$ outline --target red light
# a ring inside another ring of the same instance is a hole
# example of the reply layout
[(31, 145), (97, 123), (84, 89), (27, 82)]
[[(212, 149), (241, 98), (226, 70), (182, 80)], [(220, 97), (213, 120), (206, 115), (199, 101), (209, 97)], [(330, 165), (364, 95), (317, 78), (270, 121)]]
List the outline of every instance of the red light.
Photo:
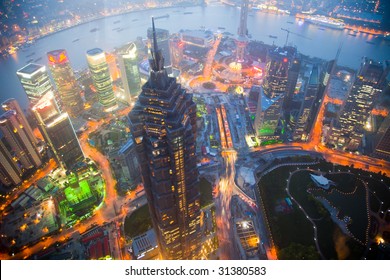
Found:
[(53, 56), (49, 55), (49, 62), (54, 63), (56, 62), (55, 58)]
[(59, 57), (58, 63), (59, 62), (60, 63), (67, 60), (67, 58), (65, 54), (63, 53), (61, 53)]
[(285, 57), (283, 60), (284, 63), (287, 63), (288, 61), (287, 57), (286, 59)]

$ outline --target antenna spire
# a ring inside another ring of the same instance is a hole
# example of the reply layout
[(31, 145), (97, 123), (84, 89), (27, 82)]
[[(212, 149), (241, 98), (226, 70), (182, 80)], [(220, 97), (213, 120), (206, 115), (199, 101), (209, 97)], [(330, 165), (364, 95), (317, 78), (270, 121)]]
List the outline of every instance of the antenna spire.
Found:
[(157, 54), (158, 50), (157, 40), (156, 36), (156, 32), (154, 20), (154, 17), (152, 17), (152, 31), (153, 41), (153, 45), (154, 53)]

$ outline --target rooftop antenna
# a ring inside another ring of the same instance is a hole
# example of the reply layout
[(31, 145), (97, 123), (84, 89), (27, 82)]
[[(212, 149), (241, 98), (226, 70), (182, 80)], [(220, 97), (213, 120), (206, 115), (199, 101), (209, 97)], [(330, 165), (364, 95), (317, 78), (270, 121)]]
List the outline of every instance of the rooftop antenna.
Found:
[(153, 49), (155, 54), (157, 54), (158, 50), (158, 48), (156, 34), (155, 26), (154, 21), (154, 17), (152, 17), (152, 26), (153, 42)]

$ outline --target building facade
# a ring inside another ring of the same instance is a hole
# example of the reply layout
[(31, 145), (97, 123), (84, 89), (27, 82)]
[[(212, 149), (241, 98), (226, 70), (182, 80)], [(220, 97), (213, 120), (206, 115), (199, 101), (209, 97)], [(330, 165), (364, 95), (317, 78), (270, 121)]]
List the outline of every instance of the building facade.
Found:
[(77, 82), (70, 64), (67, 53), (64, 49), (61, 49), (48, 52), (47, 55), (49, 63), (49, 68), (58, 91), (64, 110), (65, 111), (72, 116), (79, 116), (83, 111), (84, 107), (84, 103), (81, 96), (81, 89)]
[(196, 105), (192, 100), (192, 96), (186, 93), (176, 81), (176, 79), (169, 77), (164, 67), (164, 59), (161, 50), (158, 50), (156, 34), (153, 21), (152, 35), (153, 39), (153, 48), (151, 52), (150, 66), (151, 70), (149, 79), (143, 87), (136, 104), (129, 114), (130, 128), (135, 143), (144, 186), (154, 227), (163, 259), (195, 259), (199, 257), (200, 241), (200, 196), (198, 182), (198, 172), (196, 162)]
[(30, 142), (37, 144), (38, 144), (39, 140), (36, 138), (30, 125), (26, 118), (26, 117), (18, 102), (13, 98), (7, 100), (2, 103), (2, 107), (4, 111), (8, 111), (13, 110), (17, 112), (16, 116), (24, 128), (28, 138), (29, 138)]
[(22, 169), (26, 170), (39, 167), (42, 163), (40, 155), (37, 147), (35, 143), (30, 141), (27, 130), (23, 125), (20, 119), (17, 115), (17, 112), (13, 110), (9, 110), (3, 114), (0, 118), (0, 129), (3, 134), (5, 139), (11, 150), (10, 151), (11, 154), (20, 165)]
[(92, 78), (94, 86), (98, 95), (99, 102), (102, 105), (105, 112), (109, 112), (117, 109), (118, 105), (114, 93), (112, 81), (110, 76), (109, 67), (107, 63), (105, 54), (100, 48), (95, 48), (87, 51), (87, 60), (89, 68)]
[(8, 186), (13, 185), (17, 185), (22, 182), (21, 177), (23, 172), (17, 164), (13, 159), (11, 155), (3, 143), (0, 138), (0, 181), (3, 185)]

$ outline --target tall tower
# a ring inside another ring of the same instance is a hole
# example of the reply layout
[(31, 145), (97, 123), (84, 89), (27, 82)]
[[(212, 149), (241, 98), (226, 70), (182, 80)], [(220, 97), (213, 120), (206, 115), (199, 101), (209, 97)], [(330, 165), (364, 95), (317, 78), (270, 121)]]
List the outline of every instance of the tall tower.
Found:
[(244, 60), (245, 50), (248, 43), (248, 36), (247, 21), (249, 4), (249, 0), (242, 0), (240, 16), (240, 24), (238, 30), (236, 42), (237, 51), (236, 52), (236, 58), (237, 62), (243, 62)]
[(51, 92), (49, 92), (39, 100), (32, 110), (35, 115), (42, 133), (47, 143), (50, 147), (58, 163), (69, 170), (75, 163), (83, 160), (84, 156), (71, 122), (67, 113), (61, 113)]
[(13, 159), (11, 155), (3, 143), (0, 138), (0, 182), (5, 185), (7, 186), (14, 185), (21, 183), (21, 180), (22, 172), (20, 168), (17, 164)]
[(26, 170), (34, 167), (38, 167), (42, 164), (40, 155), (36, 146), (34, 142), (31, 142), (28, 136), (26, 129), (20, 119), (17, 115), (17, 112), (13, 110), (9, 110), (3, 114), (0, 118), (0, 129), (4, 136), (6, 141), (11, 149), (11, 154), (21, 165)]
[(151, 70), (149, 79), (143, 87), (136, 104), (129, 114), (130, 128), (136, 147), (138, 158), (141, 168), (142, 179), (144, 184), (154, 228), (157, 234), (160, 249), (164, 259), (194, 259), (199, 257), (200, 239), (200, 196), (198, 184), (198, 174), (195, 151), (196, 147), (196, 105), (192, 100), (192, 96), (186, 92), (174, 78), (169, 77), (164, 67), (164, 58), (157, 45), (156, 31), (152, 20), (153, 49), (151, 51), (150, 66)]
[(33, 144), (38, 144), (38, 140), (33, 133), (33, 131), (26, 118), (24, 113), (16, 100), (17, 99), (12, 98), (7, 100), (2, 103), (2, 107), (4, 111), (8, 111), (12, 110), (16, 111), (16, 115), (19, 121), (22, 125), (24, 128), (28, 138), (29, 138), (30, 142), (35, 143)]
[(119, 63), (120, 65), (122, 82), (125, 92), (124, 100), (129, 104), (130, 104), (132, 98), (133, 100), (137, 97), (141, 90), (141, 83), (137, 57), (137, 49), (135, 44), (132, 43), (127, 46), (120, 52), (119, 57)]
[[(155, 30), (156, 40), (159, 45), (161, 51), (164, 58), (164, 67), (169, 75), (172, 73), (172, 68), (171, 55), (169, 39), (169, 31), (165, 29), (157, 28)], [(153, 37), (153, 29), (149, 28), (148, 28), (147, 32), (147, 36), (151, 43), (152, 45)]]
[(16, 73), (24, 89), (31, 104), (33, 105), (45, 94), (50, 91), (54, 92), (54, 89), (47, 72), (46, 66), (35, 64), (30, 63), (19, 70)]
[(64, 49), (61, 49), (48, 52), (47, 55), (49, 63), (49, 68), (59, 93), (60, 98), (66, 112), (73, 116), (77, 116), (81, 114), (83, 110), (83, 101), (81, 97), (81, 89), (78, 85), (69, 61), (67, 53)]
[(109, 68), (107, 63), (105, 54), (100, 48), (95, 48), (87, 51), (87, 60), (92, 79), (98, 95), (100, 104), (102, 105), (105, 112), (109, 112), (117, 109), (118, 106), (116, 100), (114, 93), (113, 86), (110, 75)]

